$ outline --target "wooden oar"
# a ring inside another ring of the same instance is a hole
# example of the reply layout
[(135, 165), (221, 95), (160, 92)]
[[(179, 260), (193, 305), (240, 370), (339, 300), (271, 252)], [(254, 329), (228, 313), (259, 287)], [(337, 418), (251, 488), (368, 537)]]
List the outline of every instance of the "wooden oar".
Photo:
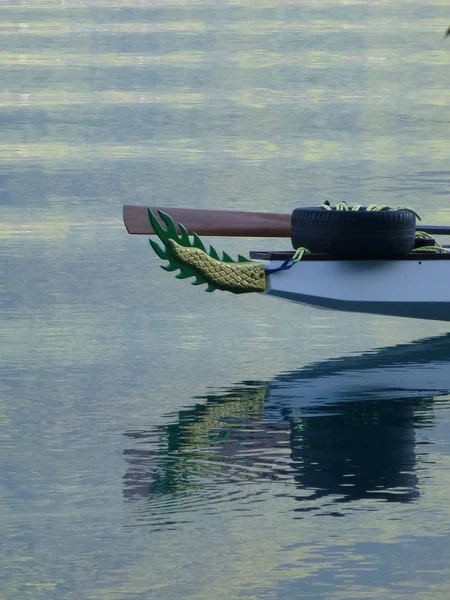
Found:
[[(291, 221), (291, 214), (286, 214), (217, 210), (172, 208), (150, 207), (153, 213), (158, 217), (158, 210), (165, 212), (177, 223), (182, 223), (189, 233), (195, 232), (199, 235), (210, 236), (237, 237), (290, 237)], [(149, 222), (147, 207), (127, 205), (123, 207), (123, 215), (125, 226), (130, 234), (150, 235), (155, 233)]]
[[(154, 214), (158, 216), (158, 210), (165, 212), (177, 223), (182, 223), (190, 233), (195, 231), (198, 235), (230, 237), (259, 237), (263, 238), (274, 237), (282, 238), (291, 236), (291, 214), (201, 209), (150, 207)], [(127, 230), (130, 234), (153, 235), (154, 231), (149, 222), (147, 206), (124, 205), (123, 210), (123, 218)], [(433, 235), (450, 235), (450, 226), (428, 226), (419, 224), (416, 229)]]

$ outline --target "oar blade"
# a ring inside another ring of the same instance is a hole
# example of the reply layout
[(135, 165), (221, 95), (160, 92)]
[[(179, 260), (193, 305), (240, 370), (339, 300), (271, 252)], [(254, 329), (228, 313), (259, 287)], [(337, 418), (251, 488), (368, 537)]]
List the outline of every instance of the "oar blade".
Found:
[[(291, 221), (291, 214), (285, 214), (238, 211), (197, 209), (151, 207), (152, 212), (161, 221), (158, 211), (162, 211), (170, 216), (175, 223), (182, 223), (190, 235), (195, 232), (199, 235), (210, 236), (239, 237), (290, 237)], [(130, 234), (147, 235), (154, 235), (155, 233), (149, 221), (147, 207), (142, 206), (124, 205), (123, 210), (123, 217), (126, 228)], [(181, 234), (177, 224), (177, 231)]]

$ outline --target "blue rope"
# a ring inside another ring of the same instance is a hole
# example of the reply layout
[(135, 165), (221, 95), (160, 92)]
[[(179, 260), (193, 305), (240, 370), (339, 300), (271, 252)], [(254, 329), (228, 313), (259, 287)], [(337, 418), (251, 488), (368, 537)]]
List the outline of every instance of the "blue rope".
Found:
[(293, 256), (283, 262), (281, 266), (273, 269), (265, 269), (265, 274), (269, 274), (290, 269), (293, 265), (300, 261), (305, 254), (310, 254), (311, 252), (305, 248), (301, 247), (297, 248)]

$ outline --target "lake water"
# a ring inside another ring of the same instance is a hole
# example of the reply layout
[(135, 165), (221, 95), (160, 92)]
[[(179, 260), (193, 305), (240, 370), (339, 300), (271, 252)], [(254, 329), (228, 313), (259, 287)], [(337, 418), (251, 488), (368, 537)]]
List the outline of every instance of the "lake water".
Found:
[[(288, 212), (297, 206), (317, 206), (325, 200), (412, 206), (427, 224), (450, 224), (450, 74), (450, 45), (443, 38), (450, 21), (449, 3), (437, 1), (276, 0), (7, 0), (2, 3), (1, 149), (0, 412), (0, 599), (158, 599), (309, 598), (448, 599), (450, 591), (450, 340), (448, 324), (318, 311), (255, 295), (208, 294), (162, 270), (145, 237), (127, 235), (120, 216), (123, 203)], [(235, 256), (253, 249), (286, 249), (288, 240), (216, 239), (213, 244)]]

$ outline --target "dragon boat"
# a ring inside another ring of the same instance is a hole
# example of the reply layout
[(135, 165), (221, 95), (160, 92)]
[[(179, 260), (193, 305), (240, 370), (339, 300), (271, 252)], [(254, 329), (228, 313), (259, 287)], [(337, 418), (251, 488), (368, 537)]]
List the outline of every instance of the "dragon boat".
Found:
[[(374, 232), (374, 240), (387, 231), (385, 239), (397, 241), (401, 237), (404, 251), (390, 255), (369, 246), (358, 256), (358, 246), (347, 246), (348, 251), (324, 252), (323, 227), (315, 225), (315, 236), (309, 237), (312, 250), (305, 245), (282, 251), (251, 251), (248, 258), (240, 255), (235, 261), (224, 251), (221, 257), (212, 245), (207, 249), (200, 236), (293, 237), (294, 224), (300, 230), (292, 215), (192, 209), (154, 208), (126, 205), (123, 211), (124, 222), (129, 234), (157, 235), (163, 246), (151, 239), (150, 244), (160, 259), (168, 262), (161, 267), (168, 271), (179, 271), (176, 277), (180, 279), (193, 277), (193, 285), (206, 284), (206, 291), (222, 290), (234, 293), (258, 293), (323, 309), (443, 321), (450, 321), (450, 253), (448, 248), (439, 244), (431, 235), (449, 235), (450, 226), (422, 226), (416, 229), (415, 220), (383, 216), (383, 221), (374, 228), (370, 220), (370, 230), (365, 230), (366, 215), (358, 231), (360, 240), (367, 240)], [(348, 233), (348, 222), (339, 218), (338, 231)], [(392, 222), (398, 230), (392, 230)], [(336, 239), (336, 225), (333, 233)]]

